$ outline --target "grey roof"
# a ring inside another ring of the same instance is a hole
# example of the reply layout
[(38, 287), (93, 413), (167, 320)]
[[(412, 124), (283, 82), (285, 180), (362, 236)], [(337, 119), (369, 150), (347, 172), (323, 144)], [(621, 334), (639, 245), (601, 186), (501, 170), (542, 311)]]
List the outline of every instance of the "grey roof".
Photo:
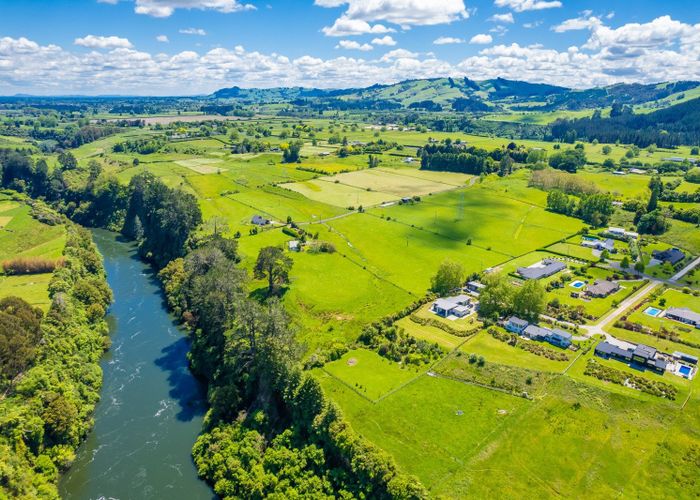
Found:
[(598, 354), (610, 355), (623, 358), (629, 360), (631, 357), (632, 352), (622, 349), (616, 345), (606, 342), (601, 342), (596, 346), (595, 351)]
[(269, 220), (265, 218), (260, 215), (254, 215), (251, 221), (253, 224), (260, 225), (265, 225), (269, 223)]
[(615, 282), (607, 280), (596, 280), (595, 283), (587, 288), (587, 293), (591, 295), (601, 295), (606, 296), (620, 288), (619, 284)]
[(465, 303), (469, 303), (470, 297), (466, 295), (459, 295), (452, 297), (438, 298), (434, 303), (434, 305), (442, 309), (449, 310), (453, 309)]
[(569, 333), (560, 329), (554, 329), (553, 331), (552, 329), (552, 334), (557, 336), (563, 339), (568, 340), (570, 341), (572, 338), (572, 334)]
[(669, 317), (670, 316), (684, 319), (695, 324), (700, 324), (700, 314), (697, 313), (687, 308), (677, 308), (673, 307), (666, 310), (666, 316)]
[(654, 365), (658, 368), (664, 370), (666, 370), (667, 364), (667, 362), (662, 358), (656, 358), (654, 361)]
[(675, 358), (685, 360), (691, 363), (696, 364), (698, 363), (698, 357), (696, 356), (685, 353), (684, 352), (676, 351), (671, 355)]
[(479, 288), (484, 288), (485, 286), (485, 285), (477, 281), (471, 281), (466, 284), (470, 287)]
[(538, 279), (550, 276), (566, 268), (566, 266), (563, 262), (553, 259), (544, 259), (538, 264), (528, 267), (521, 267), (517, 269), (518, 274), (527, 279)]
[(660, 251), (656, 250), (652, 252), (652, 256), (656, 259), (673, 264), (675, 264), (681, 261), (685, 258), (685, 254), (677, 248), (667, 249), (668, 250)]
[(536, 325), (531, 324), (525, 328), (524, 332), (528, 337), (538, 339), (540, 338), (545, 339), (548, 337), (551, 331), (545, 328), (540, 327)]
[(511, 316), (508, 321), (508, 323), (513, 324), (517, 326), (526, 327), (529, 323), (529, 322), (520, 318), (515, 316)]
[(657, 349), (643, 344), (638, 344), (633, 352), (633, 356), (639, 356), (648, 359), (653, 359), (657, 353)]

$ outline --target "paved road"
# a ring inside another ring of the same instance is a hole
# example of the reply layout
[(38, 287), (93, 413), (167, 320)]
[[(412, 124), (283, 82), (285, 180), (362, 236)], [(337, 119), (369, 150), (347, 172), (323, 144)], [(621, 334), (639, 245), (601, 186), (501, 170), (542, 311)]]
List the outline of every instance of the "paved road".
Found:
[(700, 263), (700, 256), (690, 263), (680, 271), (669, 279), (669, 281), (675, 282), (681, 278)]

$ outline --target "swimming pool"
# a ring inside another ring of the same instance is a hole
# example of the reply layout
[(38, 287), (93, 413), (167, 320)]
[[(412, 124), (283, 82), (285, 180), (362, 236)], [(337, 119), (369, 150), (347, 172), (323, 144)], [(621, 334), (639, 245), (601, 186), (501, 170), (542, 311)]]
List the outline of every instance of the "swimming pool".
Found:
[(569, 285), (572, 287), (578, 289), (582, 288), (586, 284), (584, 281), (578, 280), (573, 282)]
[(679, 373), (684, 376), (687, 377), (689, 377), (692, 372), (692, 370), (689, 366), (681, 365), (679, 369)]
[(646, 314), (653, 317), (657, 317), (662, 311), (663, 310), (653, 307), (649, 306), (651, 307), (646, 308), (644, 312)]
[(597, 238), (588, 236), (583, 236), (583, 240), (590, 241), (597, 241)]

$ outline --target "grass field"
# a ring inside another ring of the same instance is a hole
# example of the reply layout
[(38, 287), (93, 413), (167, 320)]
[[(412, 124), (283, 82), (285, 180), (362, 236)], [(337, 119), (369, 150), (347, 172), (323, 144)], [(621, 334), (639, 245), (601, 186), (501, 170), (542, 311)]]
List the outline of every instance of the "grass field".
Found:
[[(39, 257), (54, 259), (61, 257), (66, 239), (65, 229), (63, 225), (51, 226), (41, 223), (33, 218), (30, 213), (30, 207), (21, 202), (13, 201), (6, 197), (0, 195), (0, 229), (0, 261), (17, 257)], [(41, 308), (47, 310), (50, 304), (48, 293), (48, 285), (51, 278), (51, 273), (22, 276), (6, 276), (2, 274), (0, 268), (0, 298), (11, 296), (19, 296), (31, 304)]]

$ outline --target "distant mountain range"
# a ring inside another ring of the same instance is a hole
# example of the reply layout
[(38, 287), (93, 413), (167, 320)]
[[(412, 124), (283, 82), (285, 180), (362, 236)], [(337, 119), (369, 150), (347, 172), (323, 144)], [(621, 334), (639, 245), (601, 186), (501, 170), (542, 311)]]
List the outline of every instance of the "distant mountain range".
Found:
[(678, 102), (700, 96), (700, 82), (684, 81), (653, 84), (619, 84), (582, 90), (577, 90), (564, 87), (498, 78), (488, 80), (476, 81), (465, 77), (410, 80), (388, 85), (375, 85), (364, 88), (336, 89), (332, 90), (296, 87), (287, 87), (263, 89), (234, 87), (221, 89), (212, 94), (210, 98), (231, 100), (243, 103), (289, 103), (302, 106), (336, 109), (422, 109), (432, 111), (448, 110), (478, 112), (496, 112), (501, 110), (530, 111), (576, 110), (609, 107), (616, 103), (623, 105), (642, 105), (651, 109), (667, 107)]

